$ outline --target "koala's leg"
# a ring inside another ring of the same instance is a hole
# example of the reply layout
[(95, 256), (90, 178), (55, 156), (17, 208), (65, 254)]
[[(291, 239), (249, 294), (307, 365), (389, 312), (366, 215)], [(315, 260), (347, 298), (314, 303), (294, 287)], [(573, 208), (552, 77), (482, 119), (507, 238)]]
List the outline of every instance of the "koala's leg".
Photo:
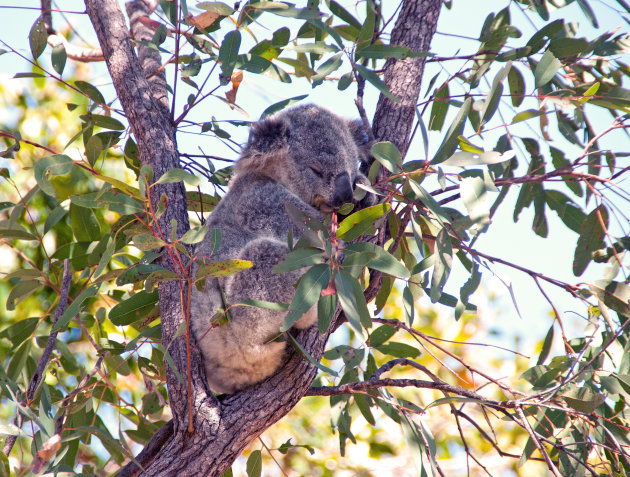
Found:
[[(284, 360), (285, 343), (272, 341), (278, 335), (287, 313), (248, 306), (231, 306), (229, 312), (231, 321), (225, 325), (214, 328), (208, 333), (206, 346), (202, 346), (206, 366), (207, 378), (210, 388), (217, 392), (231, 393), (262, 380), (274, 373)], [(273, 267), (287, 256), (288, 248), (283, 242), (271, 239), (263, 238), (248, 243), (239, 255), (240, 259), (253, 261), (253, 267), (237, 274), (228, 277), (224, 281), (224, 290), (228, 303), (232, 305), (244, 300), (251, 299), (283, 303), (290, 303), (295, 291), (294, 284), (305, 271), (301, 270), (280, 274), (273, 273)], [(298, 321), (300, 328), (309, 327), (317, 318), (316, 306)]]

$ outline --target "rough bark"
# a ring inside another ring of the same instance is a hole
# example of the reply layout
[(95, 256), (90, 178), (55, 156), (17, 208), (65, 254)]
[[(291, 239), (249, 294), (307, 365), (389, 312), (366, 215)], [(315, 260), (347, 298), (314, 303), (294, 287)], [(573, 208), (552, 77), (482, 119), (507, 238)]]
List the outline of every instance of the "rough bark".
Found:
[[(390, 141), (396, 145), (404, 157), (408, 149), (408, 142), (415, 115), (415, 110), (425, 63), (425, 58), (411, 58), (399, 59), (389, 58), (385, 65), (384, 81), (390, 87), (390, 92), (401, 101), (395, 102), (381, 94), (377, 106), (372, 126), (375, 138), (379, 141)], [(405, 0), (391, 35), (390, 45), (404, 46), (416, 51), (428, 51), (432, 39), (435, 34), (439, 12), (442, 4), (442, 0)]]
[[(188, 393), (167, 364), (167, 382), (171, 407), (174, 417), (174, 434), (145, 468), (142, 475), (159, 476), (177, 476), (221, 475), (238, 456), (249, 442), (289, 412), (306, 393), (317, 373), (316, 368), (293, 352), (289, 353), (288, 362), (279, 373), (262, 383), (218, 401), (205, 389), (199, 351), (193, 350), (192, 355), (192, 396), (194, 415), (194, 433), (186, 433)], [(169, 110), (164, 78), (159, 75), (148, 76), (155, 72), (160, 62), (158, 53), (140, 48), (141, 63), (135, 54), (129, 32), (116, 0), (86, 0), (87, 11), (96, 31), (113, 82), (139, 148), (141, 161), (152, 166), (155, 172), (155, 179), (179, 164), (174, 127)], [(423, 62), (416, 60), (400, 65), (398, 61), (388, 62), (385, 78), (394, 94), (403, 100), (398, 104), (380, 100), (375, 121), (377, 138), (391, 140), (398, 145), (406, 142), (413, 120), (413, 108), (418, 91)], [(392, 34), (393, 42), (420, 50), (427, 47), (434, 32), (441, 0), (406, 0), (399, 19)], [(159, 289), (163, 341), (182, 376), (186, 376), (187, 353), (184, 336), (173, 338), (182, 320), (179, 283), (161, 283)], [(177, 233), (181, 235), (188, 227), (184, 186), (180, 183), (156, 187), (151, 199), (155, 204), (164, 192), (168, 198), (167, 212), (158, 220), (166, 237), (170, 235), (170, 219), (177, 219)], [(322, 336), (314, 328), (295, 333), (296, 338), (315, 359), (321, 358), (329, 333)], [(128, 8), (135, 38), (145, 40), (150, 39), (150, 32), (144, 31), (136, 20), (146, 12), (141, 1), (133, 1)], [(383, 121), (396, 122), (391, 129), (384, 127)], [(173, 268), (166, 258), (163, 265)]]

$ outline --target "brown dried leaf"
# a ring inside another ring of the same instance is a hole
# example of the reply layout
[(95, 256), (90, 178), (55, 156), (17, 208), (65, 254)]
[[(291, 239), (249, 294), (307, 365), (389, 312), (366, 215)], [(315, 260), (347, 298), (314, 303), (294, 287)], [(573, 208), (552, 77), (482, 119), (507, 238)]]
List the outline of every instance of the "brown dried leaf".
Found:
[(212, 25), (221, 15), (218, 13), (208, 11), (204, 11), (204, 12), (200, 14), (195, 16), (189, 15), (188, 20), (191, 25), (201, 30), (205, 29)]

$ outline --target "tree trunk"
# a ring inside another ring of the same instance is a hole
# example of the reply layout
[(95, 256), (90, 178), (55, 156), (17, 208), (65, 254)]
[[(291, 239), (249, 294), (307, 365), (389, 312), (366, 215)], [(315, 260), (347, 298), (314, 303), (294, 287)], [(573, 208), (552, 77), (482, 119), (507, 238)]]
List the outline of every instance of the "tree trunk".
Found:
[[(194, 419), (193, 435), (186, 433), (188, 396), (186, 386), (179, 381), (169, 366), (165, 364), (170, 403), (174, 418), (174, 433), (143, 471), (144, 476), (219, 476), (232, 464), (248, 443), (289, 412), (305, 394), (317, 374), (317, 369), (294, 352), (290, 352), (288, 362), (279, 372), (262, 383), (227, 397), (219, 403), (205, 388), (200, 353), (196, 349), (192, 353), (192, 396)], [(146, 78), (160, 66), (159, 53), (140, 47), (141, 64), (134, 52), (128, 30), (116, 0), (86, 0), (87, 11), (96, 31), (110, 74), (138, 146), (142, 163), (152, 165), (156, 180), (166, 171), (179, 165), (174, 126), (169, 111), (164, 76), (156, 75)], [(412, 125), (423, 65), (423, 59), (387, 61), (385, 78), (393, 94), (402, 99), (398, 105), (381, 97), (375, 117), (375, 133), (377, 138), (391, 140), (403, 150)], [(404, 2), (401, 13), (392, 33), (392, 42), (419, 50), (427, 49), (435, 29), (441, 0), (410, 0)], [(159, 285), (162, 332), (162, 339), (181, 375), (186, 377), (187, 359), (185, 336), (173, 339), (182, 319), (179, 282), (167, 282)], [(176, 218), (178, 236), (188, 229), (185, 191), (182, 183), (155, 186), (152, 190), (152, 203), (156, 204), (162, 194), (166, 194), (168, 201), (167, 211), (158, 222), (166, 237), (170, 237), (170, 220)], [(294, 333), (298, 341), (318, 361), (322, 356), (329, 333), (322, 335), (314, 328)], [(150, 40), (153, 32), (144, 30), (137, 18), (147, 13), (141, 1), (133, 1), (128, 5), (134, 37), (141, 40)], [(165, 257), (163, 265), (173, 268)]]
[[(378, 102), (372, 127), (375, 138), (379, 141), (389, 141), (395, 144), (404, 158), (407, 151), (409, 137), (414, 120), (415, 110), (425, 63), (425, 58), (410, 58), (401, 59), (389, 58), (385, 64), (384, 80), (393, 95), (399, 98), (400, 102), (395, 102), (381, 94)], [(390, 44), (407, 47), (415, 51), (429, 51), (430, 44), (436, 30), (437, 22), (442, 0), (405, 0), (391, 35)]]

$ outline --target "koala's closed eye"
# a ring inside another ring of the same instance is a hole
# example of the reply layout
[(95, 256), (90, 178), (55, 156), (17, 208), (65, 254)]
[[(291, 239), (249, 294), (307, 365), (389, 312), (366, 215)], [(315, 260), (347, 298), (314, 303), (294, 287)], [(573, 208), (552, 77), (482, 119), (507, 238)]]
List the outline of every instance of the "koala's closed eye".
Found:
[(324, 176), (323, 172), (318, 166), (312, 165), (307, 165), (308, 168), (316, 175), (321, 178), (325, 177)]

